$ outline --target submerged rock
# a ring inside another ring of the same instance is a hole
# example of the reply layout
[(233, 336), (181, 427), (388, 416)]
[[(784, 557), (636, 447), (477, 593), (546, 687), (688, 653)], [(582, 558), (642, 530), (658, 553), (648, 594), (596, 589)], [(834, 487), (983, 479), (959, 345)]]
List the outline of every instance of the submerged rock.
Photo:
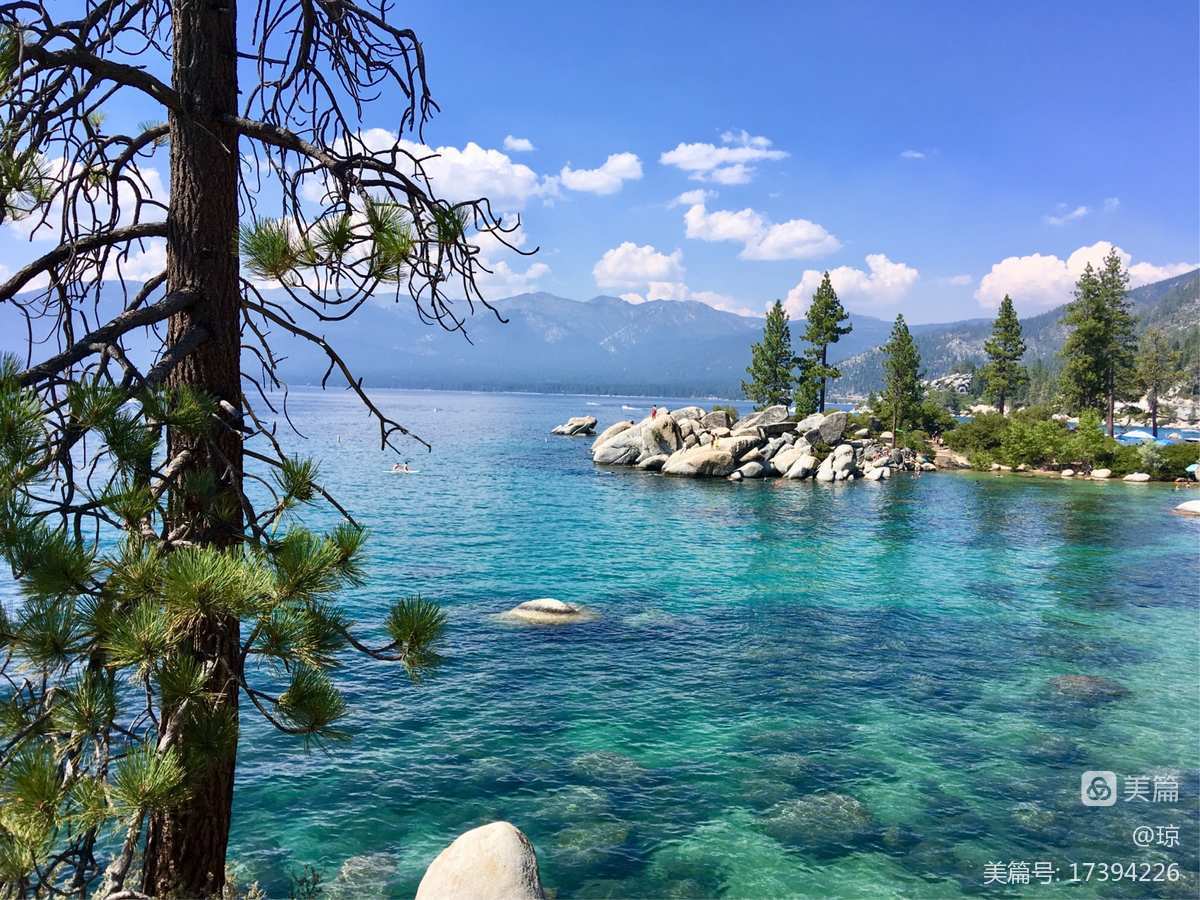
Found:
[(1129, 695), (1130, 691), (1125, 687), (1114, 681), (1100, 676), (1084, 675), (1064, 675), (1051, 678), (1049, 684), (1055, 695), (1068, 699), (1091, 703), (1113, 701)]
[(573, 771), (583, 776), (602, 782), (636, 782), (648, 774), (646, 769), (634, 759), (613, 751), (602, 750), (586, 752), (574, 758), (570, 764)]
[(586, 867), (595, 866), (620, 849), (627, 841), (631, 830), (629, 823), (609, 819), (572, 825), (559, 832), (554, 841), (554, 859), (556, 863), (571, 866)]
[(854, 797), (837, 793), (818, 793), (791, 800), (786, 800), (771, 808), (761, 820), (763, 830), (782, 843), (805, 848), (844, 848), (861, 841), (870, 834), (874, 827), (874, 818), (868, 809)]
[(499, 821), (468, 831), (461, 835), (435, 858), (426, 871), (417, 889), (416, 900), (455, 900), (466, 896), (476, 900), (545, 900), (535, 850), (527, 837), (511, 823)]
[(1194, 500), (1190, 501), (1186, 501), (1178, 505), (1173, 509), (1176, 514), (1200, 516), (1200, 500)]
[(592, 621), (598, 617), (594, 612), (553, 598), (538, 598), (520, 604), (499, 617), (505, 620), (541, 625), (556, 625)]

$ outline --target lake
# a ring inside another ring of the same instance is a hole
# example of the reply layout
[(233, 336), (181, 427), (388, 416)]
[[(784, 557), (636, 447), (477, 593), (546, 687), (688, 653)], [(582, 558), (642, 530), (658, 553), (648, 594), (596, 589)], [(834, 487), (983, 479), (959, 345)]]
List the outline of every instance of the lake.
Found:
[[(1185, 496), (1168, 485), (1075, 482), (947, 472), (844, 484), (681, 480), (591, 465), (588, 440), (553, 437), (547, 431), (573, 414), (596, 414), (601, 424), (646, 414), (645, 399), (390, 391), (375, 394), (383, 408), (434, 444), (407, 457), (418, 474), (393, 477), (371, 421), (347, 394), (299, 391), (291, 394), (290, 412), (309, 440), (287, 439), (288, 447), (321, 460), (325, 484), (371, 529), (369, 579), (344, 605), (371, 635), (391, 601), (415, 592), (441, 603), (449, 617), (444, 664), (416, 686), (390, 665), (351, 658), (337, 676), (350, 699), (350, 742), (307, 750), (244, 711), (231, 857), (243, 881), (258, 879), (271, 895), (287, 894), (290, 876), (313, 864), (334, 896), (412, 895), (426, 865), (456, 834), (499, 817), (527, 832), (539, 853), (543, 882), (561, 897), (722, 897), (1193, 896), (1200, 842), (1200, 522), (1169, 513)], [(541, 628), (503, 624), (492, 617), (524, 600), (547, 596), (590, 606), (600, 619), (577, 626)], [(1072, 863), (1178, 863), (1180, 882), (1067, 885)], [(1056, 866), (1057, 883), (1013, 888), (985, 875), (995, 862)], [(1111, 807), (1084, 807), (1079, 791), (1085, 769), (1117, 772), (1121, 796)], [(1177, 801), (1125, 800), (1127, 785), (1155, 776), (1178, 785)], [(1135, 847), (1135, 828), (1177, 828), (1178, 846)], [(1062, 675), (1103, 676), (1105, 683), (1051, 682)], [(336, 519), (316, 509), (304, 521), (325, 528)]]

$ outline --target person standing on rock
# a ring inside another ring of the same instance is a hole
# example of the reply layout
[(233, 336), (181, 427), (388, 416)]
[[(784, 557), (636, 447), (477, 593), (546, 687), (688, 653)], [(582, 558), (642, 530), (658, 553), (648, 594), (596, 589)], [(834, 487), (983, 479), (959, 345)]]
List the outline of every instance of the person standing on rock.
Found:
[(655, 405), (652, 405), (650, 413), (650, 417), (652, 420), (656, 417), (657, 409)]

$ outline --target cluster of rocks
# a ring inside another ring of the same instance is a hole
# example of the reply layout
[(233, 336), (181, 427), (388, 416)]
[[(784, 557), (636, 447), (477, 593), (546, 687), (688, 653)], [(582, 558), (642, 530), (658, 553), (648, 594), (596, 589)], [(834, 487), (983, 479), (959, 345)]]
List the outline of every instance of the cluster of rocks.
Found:
[(779, 404), (732, 421), (723, 409), (707, 413), (697, 405), (657, 413), (637, 422), (628, 419), (609, 426), (593, 442), (591, 454), (596, 464), (634, 467), (670, 475), (701, 477), (723, 477), (734, 480), (776, 477), (834, 482), (858, 479), (881, 480), (898, 471), (932, 471), (938, 467), (928, 459), (908, 449), (886, 446), (892, 435), (885, 432), (873, 440), (865, 428), (846, 438), (847, 412), (817, 413), (798, 422), (790, 421), (787, 408)]
[(551, 434), (566, 436), (584, 436), (593, 434), (597, 424), (597, 419), (593, 416), (577, 416), (569, 419), (564, 423), (551, 429)]

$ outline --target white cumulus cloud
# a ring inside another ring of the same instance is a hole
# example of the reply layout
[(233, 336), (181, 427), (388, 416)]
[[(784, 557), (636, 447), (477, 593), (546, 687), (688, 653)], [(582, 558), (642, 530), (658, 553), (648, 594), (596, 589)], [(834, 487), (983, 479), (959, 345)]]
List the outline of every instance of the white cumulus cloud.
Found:
[(597, 285), (602, 288), (630, 289), (643, 288), (653, 282), (677, 282), (683, 280), (684, 270), (681, 249), (666, 255), (651, 245), (639, 245), (627, 240), (620, 245), (605, 252), (593, 268), (593, 274)]
[(821, 225), (805, 219), (794, 219), (774, 224), (750, 207), (737, 211), (720, 210), (708, 211), (703, 203), (696, 203), (689, 207), (683, 215), (687, 237), (712, 242), (731, 241), (743, 244), (739, 257), (750, 260), (777, 260), (813, 258), (833, 252), (841, 247), (841, 242)]
[[(895, 303), (907, 295), (919, 278), (919, 270), (902, 262), (894, 262), (884, 254), (870, 254), (865, 257), (867, 271), (845, 265), (829, 270), (831, 282), (840, 299), (849, 305), (866, 306), (884, 306)], [(804, 315), (822, 279), (823, 273), (816, 270), (806, 270), (799, 281), (789, 292), (785, 300), (785, 307), (794, 318)]]
[(773, 149), (773, 142), (764, 136), (752, 136), (744, 130), (723, 132), (720, 145), (702, 142), (678, 144), (673, 150), (663, 152), (659, 159), (660, 163), (678, 168), (694, 180), (707, 181), (729, 185), (746, 183), (753, 177), (755, 170), (752, 164), (764, 161), (784, 159), (789, 155), (786, 151)]
[(902, 159), (913, 160), (921, 160), (926, 158), (927, 154), (922, 151), (914, 149), (906, 149), (899, 154)]
[(561, 184), (570, 190), (605, 195), (613, 194), (620, 190), (625, 181), (641, 179), (643, 173), (641, 162), (635, 154), (628, 152), (611, 154), (600, 167), (595, 169), (572, 169), (569, 164), (563, 167), (560, 173)]
[(531, 140), (527, 138), (517, 137), (510, 134), (505, 137), (503, 141), (503, 148), (511, 152), (531, 152), (536, 149)]
[(1077, 249), (1064, 260), (1054, 255), (1032, 254), (1025, 256), (1010, 256), (994, 264), (981, 281), (974, 295), (983, 307), (996, 308), (1007, 293), (1019, 310), (1026, 314), (1040, 312), (1068, 302), (1072, 299), (1075, 282), (1088, 264), (1098, 269), (1107, 254), (1114, 248), (1129, 272), (1131, 288), (1187, 272), (1198, 267), (1200, 263), (1181, 262), (1158, 265), (1147, 262), (1131, 264), (1132, 254), (1106, 241), (1099, 241)]

